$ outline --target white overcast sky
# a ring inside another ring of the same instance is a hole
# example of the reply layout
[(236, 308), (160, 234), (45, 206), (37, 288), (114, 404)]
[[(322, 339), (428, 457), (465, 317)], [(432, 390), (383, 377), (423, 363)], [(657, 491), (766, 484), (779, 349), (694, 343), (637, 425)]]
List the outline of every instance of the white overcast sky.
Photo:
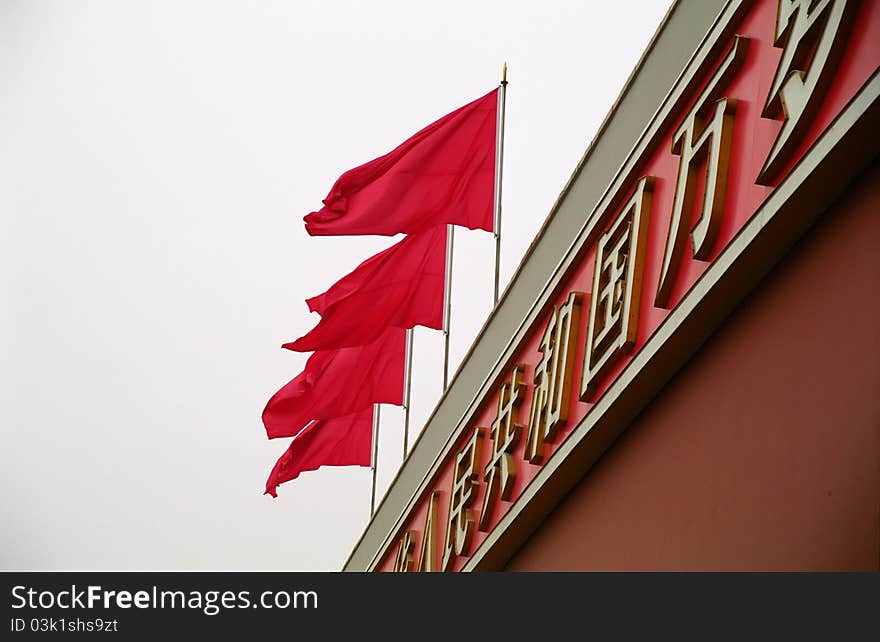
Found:
[[(388, 151), (423, 126), (496, 86), (504, 60), (509, 64), (504, 196), (502, 288), (508, 280), (670, 5), (670, 0), (536, 2), (418, 1), (157, 2), (0, 0), (0, 536), (0, 569), (204, 569), (339, 570), (369, 520), (370, 472), (368, 468), (325, 468), (280, 487), (278, 500), (262, 495), (265, 478), (289, 440), (267, 440), (259, 417), (268, 397), (302, 369), (306, 357), (278, 347), (308, 331), (316, 321), (302, 302), (393, 241), (386, 237), (310, 238), (301, 217), (316, 208), (340, 173)], [(487, 233), (463, 231), (456, 235), (452, 360), (453, 372), (491, 309), (493, 242)], [(439, 397), (443, 344), (438, 333), (421, 329), (416, 335), (413, 425), (417, 433)], [(380, 436), (379, 497), (401, 462), (402, 410), (385, 406)]]

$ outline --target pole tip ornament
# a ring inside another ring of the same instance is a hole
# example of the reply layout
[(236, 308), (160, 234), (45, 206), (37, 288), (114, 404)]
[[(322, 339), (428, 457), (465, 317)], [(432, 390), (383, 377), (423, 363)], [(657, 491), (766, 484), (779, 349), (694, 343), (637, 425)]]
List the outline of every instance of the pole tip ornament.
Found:
[(502, 83), (507, 83), (507, 65), (506, 60), (503, 65), (502, 72)]

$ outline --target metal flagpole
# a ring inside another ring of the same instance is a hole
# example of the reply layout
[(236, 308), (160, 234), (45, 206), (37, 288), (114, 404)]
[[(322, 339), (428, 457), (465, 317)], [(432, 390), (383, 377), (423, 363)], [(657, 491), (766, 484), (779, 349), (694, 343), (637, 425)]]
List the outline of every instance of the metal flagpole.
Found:
[(406, 367), (404, 399), (405, 417), (403, 437), (403, 458), (405, 461), (408, 451), (408, 435), (410, 419), (411, 401), (412, 367), (414, 335), (414, 328), (409, 328), (406, 333)]
[(505, 114), (507, 75), (507, 65), (505, 61), (502, 72), (502, 80), (499, 87), (498, 102), (498, 116), (496, 130), (495, 186), (494, 201), (494, 223), (493, 227), (495, 240), (495, 268), (494, 291), (494, 304), (497, 304), (499, 296), (500, 264), (501, 238), (501, 217), (502, 183)]
[(443, 389), (445, 391), (448, 386), (449, 354), (450, 348), (451, 301), (452, 289), (452, 272), (454, 237), (454, 226), (450, 224), (447, 227), (447, 241), (446, 256), (444, 301), (445, 301), (443, 322), (444, 344)]
[(378, 433), (379, 431), (380, 409), (380, 404), (376, 403), (373, 406), (372, 447), (372, 481), (371, 504), (371, 518), (375, 511), (376, 484), (377, 476)]

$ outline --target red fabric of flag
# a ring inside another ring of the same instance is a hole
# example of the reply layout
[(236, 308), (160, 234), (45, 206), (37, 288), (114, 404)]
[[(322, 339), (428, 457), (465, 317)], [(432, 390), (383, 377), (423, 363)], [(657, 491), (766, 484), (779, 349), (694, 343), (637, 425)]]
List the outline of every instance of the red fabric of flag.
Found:
[(325, 199), (323, 208), (304, 217), (309, 235), (394, 235), (398, 233), (415, 233), (440, 224), (454, 224), (470, 228), (493, 231), (493, 215), (497, 103), (497, 89), (432, 123), (385, 155), (346, 172), (338, 179)]
[(445, 281), (446, 227), (441, 225), (419, 234), (408, 236), (396, 244), (366, 261), (323, 294), (306, 301), (311, 310), (321, 313), (322, 318), (315, 328), (294, 342), (284, 344), (284, 348), (301, 352), (332, 349), (367, 344), (375, 340), (389, 326), (407, 329), (419, 325), (442, 330), (443, 305)]
[(352, 414), (336, 418), (314, 421), (301, 431), (293, 440), (290, 446), (278, 460), (272, 470), (267, 481), (265, 493), (277, 498), (276, 490), (278, 485), (297, 478), (303, 472), (316, 470), (322, 466), (369, 466), (371, 457), (373, 410), (371, 406), (366, 409)]
[(392, 327), (386, 329), (377, 340), (367, 345), (316, 352), (310, 357), (303, 372), (280, 389), (268, 402), (261, 416), (269, 438), (290, 437), (295, 435), (312, 420), (327, 419), (344, 416), (364, 409), (375, 403), (402, 404), (405, 352), (405, 330)]

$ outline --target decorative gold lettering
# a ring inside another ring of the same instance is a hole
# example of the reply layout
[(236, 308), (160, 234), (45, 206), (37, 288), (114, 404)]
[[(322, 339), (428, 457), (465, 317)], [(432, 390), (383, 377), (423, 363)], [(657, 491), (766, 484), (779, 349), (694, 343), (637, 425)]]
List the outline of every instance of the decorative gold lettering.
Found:
[(510, 500), (516, 473), (515, 463), (512, 453), (519, 440), (523, 426), (517, 422), (520, 404), (524, 395), (526, 384), (522, 381), (524, 369), (524, 365), (515, 365), (509, 381), (502, 384), (499, 393), (497, 416), (491, 427), (491, 435), (493, 446), (490, 459), (484, 471), (486, 486), (478, 527), (482, 532), (489, 529), (492, 512), (499, 497), (506, 502)]
[(438, 570), (438, 565), (436, 545), (436, 526), (440, 492), (435, 490), (430, 496), (424, 525), (422, 532), (422, 541), (419, 558), (418, 572), (434, 572)]
[(804, 128), (809, 124), (834, 73), (836, 62), (844, 50), (845, 32), (849, 30), (854, 12), (854, 2), (846, 0), (779, 0), (774, 42), (774, 46), (784, 49), (761, 115), (765, 118), (783, 118), (783, 125), (756, 180), (758, 184), (769, 185), (788, 160), (799, 142)]
[(413, 553), (415, 532), (407, 530), (401, 538), (397, 550), (393, 571), (396, 572), (411, 572), (413, 564)]
[(700, 164), (706, 162), (705, 184), (700, 216), (691, 231), (694, 259), (706, 260), (710, 257), (722, 218), (726, 194), (727, 180), (736, 100), (718, 97), (731, 77), (740, 67), (747, 49), (748, 39), (737, 36), (730, 51), (674, 135), (672, 153), (680, 157), (676, 187), (663, 261), (654, 306), (668, 307), (670, 295), (679, 270), (686, 243), (686, 232), (692, 218)]
[(441, 568), (444, 572), (450, 570), (455, 557), (463, 555), (468, 551), (474, 530), (475, 520), (471, 506), (475, 499), (479, 475), (479, 466), (483, 428), (477, 427), (465, 447), (455, 458), (444, 549)]
[(632, 197), (623, 208), (620, 214), (598, 241), (596, 251), (584, 367), (582, 376), (580, 399), (587, 402), (598, 386), (598, 378), (603, 374), (632, 348), (637, 336), (640, 299), (650, 205), (654, 177), (643, 177), (639, 182)]
[(570, 402), (571, 384), (574, 362), (575, 344), (580, 323), (580, 313), (584, 294), (579, 292), (572, 292), (565, 303), (553, 309), (539, 347), (542, 356), (535, 369), (533, 394), (525, 450), (525, 459), (534, 464), (542, 463), (544, 454), (544, 443), (553, 441), (557, 431), (567, 420)]

